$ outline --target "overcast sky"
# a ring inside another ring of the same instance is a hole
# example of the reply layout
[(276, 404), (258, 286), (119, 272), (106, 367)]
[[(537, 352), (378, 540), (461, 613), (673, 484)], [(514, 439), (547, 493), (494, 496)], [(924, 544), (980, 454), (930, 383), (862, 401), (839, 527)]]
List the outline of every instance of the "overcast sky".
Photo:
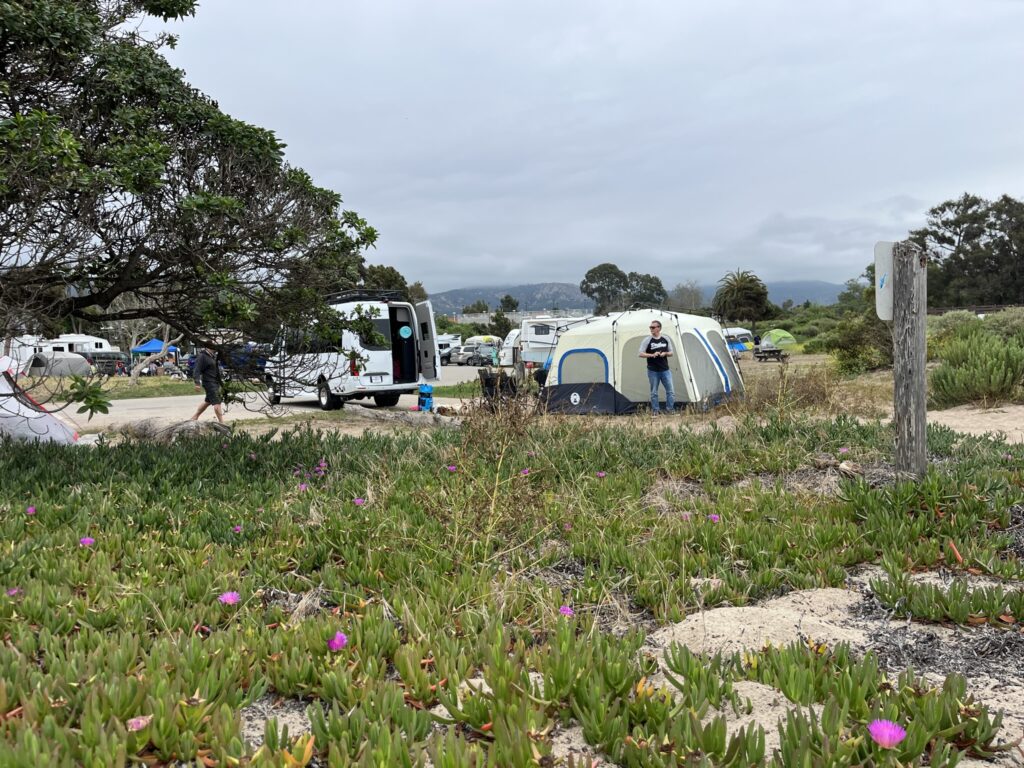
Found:
[(713, 283), (728, 269), (751, 269), (767, 280), (818, 279), (841, 282), (862, 272), (878, 239), (897, 239), (922, 222), (927, 207), (966, 191), (986, 196), (1024, 194), (1024, 3), (1020, 0), (921, 0), (875, 1), (589, 0), (205, 0), (194, 18), (171, 26), (181, 39), (167, 57), (230, 115), (272, 129), (288, 146), (288, 161), (309, 171), (319, 184), (336, 190), (381, 233), (368, 262), (391, 264), (432, 291), (475, 285), (579, 280), (589, 267), (610, 260), (624, 269), (657, 273), (668, 287), (687, 279)]

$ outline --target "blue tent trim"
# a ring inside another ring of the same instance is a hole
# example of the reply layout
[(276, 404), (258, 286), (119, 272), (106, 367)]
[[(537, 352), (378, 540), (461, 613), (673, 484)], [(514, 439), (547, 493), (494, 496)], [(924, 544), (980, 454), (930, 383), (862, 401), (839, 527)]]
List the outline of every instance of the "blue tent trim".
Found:
[[(159, 353), (163, 347), (163, 341), (152, 339), (136, 347), (132, 348), (131, 351), (134, 354), (148, 354)], [(170, 346), (166, 349), (168, 353), (175, 353), (178, 351), (176, 346)]]

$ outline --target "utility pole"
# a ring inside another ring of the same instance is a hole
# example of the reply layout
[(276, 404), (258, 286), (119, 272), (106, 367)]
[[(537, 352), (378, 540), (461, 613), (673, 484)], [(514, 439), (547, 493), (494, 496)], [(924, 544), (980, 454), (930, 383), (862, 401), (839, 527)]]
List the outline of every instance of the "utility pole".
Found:
[(894, 350), (894, 392), (895, 460), (897, 473), (923, 478), (927, 468), (926, 423), (926, 375), (927, 257), (920, 249), (908, 242), (878, 243), (875, 248), (876, 311), (880, 319), (891, 322)]

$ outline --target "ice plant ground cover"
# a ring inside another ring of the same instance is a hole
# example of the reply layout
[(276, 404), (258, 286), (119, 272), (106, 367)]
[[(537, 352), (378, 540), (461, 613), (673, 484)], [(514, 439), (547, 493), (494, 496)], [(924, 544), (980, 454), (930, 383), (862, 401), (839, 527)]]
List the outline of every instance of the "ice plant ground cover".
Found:
[[(628, 766), (954, 765), (962, 757), (984, 758), (1018, 733), (1003, 733), (997, 701), (979, 702), (964, 677), (926, 677), (927, 669), (884, 672), (874, 653), (809, 641), (708, 657), (672, 643), (659, 659), (646, 651), (645, 633), (715, 606), (748, 606), (792, 591), (846, 585), (849, 571), (866, 562), (884, 566), (877, 598), (897, 612), (1008, 638), (1024, 629), (1019, 506), (1024, 498), (1024, 451), (1000, 442), (929, 430), (931, 469), (921, 484), (841, 479), (834, 494), (809, 493), (765, 478), (806, 471), (825, 456), (881, 468), (892, 450), (890, 430), (849, 420), (749, 419), (730, 432), (642, 432), (580, 420), (476, 418), (457, 430), (352, 438), (298, 430), (275, 437), (198, 440), (168, 447), (133, 444), (70, 449), (42, 446), (0, 451), (0, 766), (230, 765), (503, 766), (553, 765), (553, 734), (573, 726), (604, 763)], [(271, 719), (258, 749), (243, 739), (239, 712), (267, 695), (306, 706), (312, 735), (287, 734)], [(741, 690), (746, 680), (774, 689), (787, 708), (771, 749)], [(961, 575), (982, 574), (999, 585), (949, 594), (917, 584), (909, 575), (941, 565)], [(603, 608), (623, 602), (641, 619), (624, 632), (606, 625)], [(694, 491), (653, 504), (652, 493), (660, 484)], [(316, 471), (298, 488), (294, 468), (315, 466)]]

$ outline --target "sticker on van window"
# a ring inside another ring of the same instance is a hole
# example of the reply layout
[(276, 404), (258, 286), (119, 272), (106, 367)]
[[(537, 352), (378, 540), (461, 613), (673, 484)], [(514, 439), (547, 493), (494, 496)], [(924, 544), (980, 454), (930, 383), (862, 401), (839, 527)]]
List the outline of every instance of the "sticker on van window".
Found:
[(399, 330), (399, 335), (404, 339), (408, 339), (412, 336), (412, 332), (411, 327), (407, 326), (402, 326)]

